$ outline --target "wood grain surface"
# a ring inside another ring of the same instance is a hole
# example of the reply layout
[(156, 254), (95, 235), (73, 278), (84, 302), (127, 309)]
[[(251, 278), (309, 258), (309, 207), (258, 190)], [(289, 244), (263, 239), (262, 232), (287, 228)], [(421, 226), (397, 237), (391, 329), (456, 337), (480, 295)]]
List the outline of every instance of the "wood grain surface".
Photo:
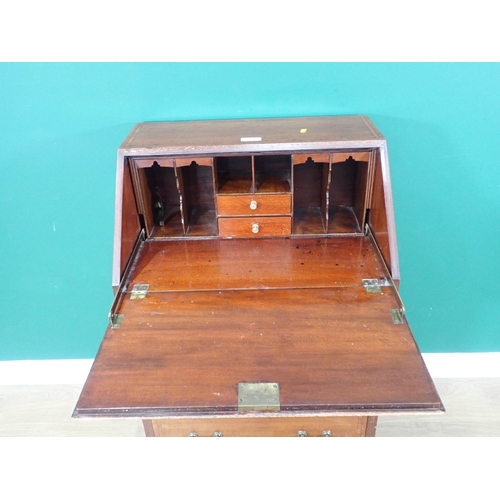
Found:
[(254, 418), (250, 417), (216, 418), (163, 419), (147, 420), (143, 422), (147, 436), (154, 437), (182, 437), (194, 433), (199, 437), (214, 437), (214, 433), (222, 433), (221, 437), (270, 437), (274, 436), (287, 437), (297, 437), (299, 431), (305, 432), (307, 437), (322, 437), (323, 431), (328, 431), (331, 437), (351, 437), (366, 436), (369, 417), (346, 417), (291, 417), (283, 418), (261, 417)]
[[(291, 194), (265, 195), (255, 194), (253, 195), (221, 195), (217, 196), (217, 212), (220, 216), (243, 215), (289, 215), (291, 212)], [(255, 208), (251, 208), (251, 202), (255, 202)]]
[(222, 217), (218, 218), (219, 236), (223, 238), (244, 238), (279, 237), (286, 237), (291, 235), (291, 217), (287, 216), (254, 216), (252, 217)]
[[(125, 150), (134, 150), (137, 155), (144, 149), (160, 150), (164, 148), (190, 155), (199, 151), (209, 151), (214, 147), (220, 150), (225, 146), (228, 152), (240, 149), (248, 150), (255, 146), (259, 149), (271, 144), (339, 142), (380, 140), (384, 138), (373, 124), (364, 115), (354, 115), (350, 116), (335, 116), (263, 119), (225, 120), (158, 122), (138, 123), (119, 148)], [(252, 137), (257, 139), (253, 141), (241, 140)]]
[(369, 239), (363, 236), (346, 236), (337, 238), (271, 238), (253, 239), (251, 246), (247, 240), (212, 240), (146, 241), (141, 250), (131, 276), (129, 292), (135, 284), (148, 283), (151, 290), (160, 291), (288, 288), (355, 286), (360, 286), (364, 278), (384, 278), (384, 269)]
[(281, 412), (335, 412), (350, 411), (372, 414), (394, 411), (441, 410), (441, 403), (407, 324), (395, 325), (389, 311), (397, 305), (391, 293), (369, 294), (360, 286), (348, 287), (284, 290), (236, 290), (197, 292), (153, 292), (143, 300), (123, 300), (120, 311), (125, 317), (119, 329), (108, 329), (76, 409), (75, 415), (103, 415), (156, 416), (210, 414), (231, 414), (237, 412), (237, 387), (240, 382), (280, 382)]
[(389, 229), (387, 217), (387, 208), (385, 198), (385, 189), (380, 154), (377, 154), (375, 161), (372, 199), (369, 216), (369, 224), (379, 247), (389, 269), (391, 269), (391, 254), (389, 242)]
[(120, 242), (121, 240), (120, 267), (120, 275), (122, 275), (136, 242), (141, 229), (132, 183), (130, 169), (128, 167), (124, 169), (123, 176), (123, 187), (121, 203), (123, 208), (122, 212), (121, 229)]

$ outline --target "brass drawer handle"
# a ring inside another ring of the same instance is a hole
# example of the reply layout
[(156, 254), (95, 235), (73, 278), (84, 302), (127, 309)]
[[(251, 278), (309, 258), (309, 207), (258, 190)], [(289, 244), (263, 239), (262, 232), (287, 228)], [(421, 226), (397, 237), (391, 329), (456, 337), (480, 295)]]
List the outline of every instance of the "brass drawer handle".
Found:
[(213, 437), (223, 437), (223, 436), (222, 432), (216, 431), (213, 433)]
[(255, 223), (253, 223), (252, 226), (252, 233), (257, 234), (259, 231), (259, 224)]
[(188, 435), (188, 437), (198, 437), (198, 433), (194, 432), (190, 432)]
[(252, 200), (250, 204), (250, 209), (252, 210), (256, 210), (257, 206), (257, 201), (253, 200)]
[(297, 433), (297, 437), (307, 437), (308, 433), (307, 432), (303, 430), (299, 430)]
[(331, 437), (332, 435), (331, 431), (329, 430), (323, 430), (322, 433), (322, 437)]

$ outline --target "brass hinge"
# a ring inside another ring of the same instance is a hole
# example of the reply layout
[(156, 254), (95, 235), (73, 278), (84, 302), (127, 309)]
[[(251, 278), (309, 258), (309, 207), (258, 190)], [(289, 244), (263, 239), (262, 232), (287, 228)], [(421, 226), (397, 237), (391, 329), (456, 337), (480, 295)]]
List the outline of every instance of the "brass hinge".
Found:
[(402, 324), (403, 322), (404, 314), (404, 310), (402, 309), (391, 309), (390, 312), (392, 316), (394, 324)]
[(144, 299), (147, 295), (148, 290), (149, 288), (149, 284), (135, 284), (133, 288), (131, 294), (131, 300), (139, 300)]
[(378, 294), (382, 293), (382, 291), (380, 287), (380, 284), (378, 279), (362, 279), (362, 282), (365, 289), (367, 293), (372, 294)]
[(378, 245), (368, 224), (366, 224), (365, 229), (365, 233), (372, 243), (373, 247), (378, 255), (380, 263), (384, 269), (386, 285), (388, 285), (390, 289), (394, 295), (399, 306), (399, 311), (401, 311), (401, 316), (404, 317), (405, 315), (405, 307), (403, 303), (397, 287), (395, 284), (393, 279)]
[(111, 328), (114, 329), (115, 329), (119, 328), (123, 320), (124, 316), (124, 314), (111, 314), (110, 317)]
[(142, 229), (137, 238), (124, 272), (110, 310), (108, 317), (112, 329), (119, 328), (124, 316), (123, 314), (116, 314), (119, 309), (129, 282), (129, 273), (135, 261), (135, 258), (139, 251), (145, 239), (145, 230)]

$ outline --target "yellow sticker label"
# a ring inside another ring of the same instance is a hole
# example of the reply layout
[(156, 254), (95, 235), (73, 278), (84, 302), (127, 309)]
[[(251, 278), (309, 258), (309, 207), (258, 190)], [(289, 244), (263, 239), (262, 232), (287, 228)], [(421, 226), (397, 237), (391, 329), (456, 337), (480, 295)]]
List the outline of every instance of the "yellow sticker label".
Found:
[(302, 128), (301, 130), (300, 128), (300, 133), (306, 133), (307, 129), (308, 128)]

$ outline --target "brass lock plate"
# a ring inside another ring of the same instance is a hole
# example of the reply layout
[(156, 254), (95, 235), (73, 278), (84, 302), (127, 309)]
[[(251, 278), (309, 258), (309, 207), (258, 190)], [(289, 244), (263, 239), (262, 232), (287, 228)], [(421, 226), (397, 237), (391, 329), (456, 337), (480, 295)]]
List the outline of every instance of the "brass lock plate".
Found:
[(280, 411), (280, 390), (279, 383), (238, 383), (238, 411), (242, 412), (255, 411)]

